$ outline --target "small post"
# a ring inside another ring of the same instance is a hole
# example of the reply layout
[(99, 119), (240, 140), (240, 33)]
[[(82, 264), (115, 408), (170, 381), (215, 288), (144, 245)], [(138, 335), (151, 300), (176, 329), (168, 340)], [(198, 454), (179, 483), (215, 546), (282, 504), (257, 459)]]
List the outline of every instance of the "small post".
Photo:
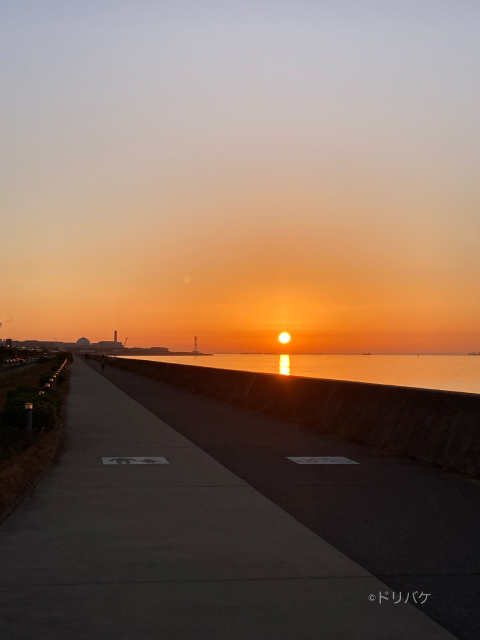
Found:
[(27, 433), (31, 433), (32, 432), (33, 404), (31, 403), (26, 403), (25, 406), (25, 429)]
[(50, 386), (53, 388), (55, 385), (55, 379), (53, 376), (51, 379), (50, 377), (49, 383), (50, 381)]

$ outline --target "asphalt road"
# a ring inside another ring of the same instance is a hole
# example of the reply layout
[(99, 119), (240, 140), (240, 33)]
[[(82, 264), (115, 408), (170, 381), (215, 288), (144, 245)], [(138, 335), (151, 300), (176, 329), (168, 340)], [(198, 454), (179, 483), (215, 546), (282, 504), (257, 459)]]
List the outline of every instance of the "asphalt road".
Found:
[[(480, 559), (479, 548), (480, 514), (479, 505), (480, 483), (463, 477), (411, 461), (382, 454), (363, 446), (327, 437), (281, 420), (256, 413), (107, 366), (104, 376), (126, 393), (298, 520), (377, 577), (396, 592), (409, 593), (411, 603), (414, 592), (431, 594), (419, 609), (459, 638), (473, 640), (480, 637)], [(286, 456), (344, 456), (361, 464), (355, 465), (297, 465)], [(90, 362), (92, 367), (99, 371), (98, 363)]]
[(0, 377), (5, 377), (18, 371), (23, 371), (31, 367), (37, 363), (29, 363), (29, 364), (17, 366), (10, 368), (1, 368), (0, 371)]

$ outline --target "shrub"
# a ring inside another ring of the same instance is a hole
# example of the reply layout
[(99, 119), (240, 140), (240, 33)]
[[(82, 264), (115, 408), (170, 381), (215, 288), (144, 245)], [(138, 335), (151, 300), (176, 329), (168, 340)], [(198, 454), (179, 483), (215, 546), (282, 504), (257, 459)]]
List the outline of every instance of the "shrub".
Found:
[(56, 370), (51, 370), (40, 376), (39, 382), (39, 386), (43, 387), (45, 384), (49, 382), (50, 378), (54, 375), (55, 371)]
[[(9, 392), (3, 411), (0, 416), (0, 449), (3, 454), (8, 454), (14, 446), (23, 450), (32, 444), (37, 434), (41, 431), (50, 431), (57, 426), (61, 418), (61, 403), (56, 391), (52, 389), (41, 389), (37, 387), (23, 386)], [(34, 432), (30, 435), (25, 433), (25, 403), (33, 403), (32, 426)], [(38, 395), (42, 391), (42, 395)]]
[[(49, 381), (58, 370), (65, 360), (65, 359), (69, 360), (68, 356), (72, 354), (62, 353), (55, 357), (53, 364), (50, 370), (41, 376), (39, 381), (39, 385), (42, 386), (49, 382)], [(58, 384), (62, 384), (67, 378), (66, 368), (64, 367), (61, 372), (57, 377), (58, 381)]]
[[(7, 400), (3, 411), (0, 417), (2, 426), (6, 425), (20, 429), (24, 429), (25, 409), (25, 403), (33, 403), (33, 431), (52, 430), (56, 426), (57, 421), (60, 417), (61, 405), (58, 395), (54, 389), (41, 389), (37, 387), (21, 386), (16, 389), (8, 393)], [(42, 395), (38, 395), (41, 391), (45, 391)]]

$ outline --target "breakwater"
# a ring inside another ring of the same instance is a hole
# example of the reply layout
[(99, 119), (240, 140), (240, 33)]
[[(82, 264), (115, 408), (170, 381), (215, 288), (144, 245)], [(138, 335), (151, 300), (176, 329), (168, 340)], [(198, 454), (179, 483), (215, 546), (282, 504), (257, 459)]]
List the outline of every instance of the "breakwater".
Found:
[(367, 444), (376, 448), (413, 458), (480, 478), (480, 395), (473, 394), (324, 379), (288, 376), (130, 359), (113, 359), (112, 366), (191, 391), (207, 395), (294, 422), (305, 428), (314, 429), (330, 435)]

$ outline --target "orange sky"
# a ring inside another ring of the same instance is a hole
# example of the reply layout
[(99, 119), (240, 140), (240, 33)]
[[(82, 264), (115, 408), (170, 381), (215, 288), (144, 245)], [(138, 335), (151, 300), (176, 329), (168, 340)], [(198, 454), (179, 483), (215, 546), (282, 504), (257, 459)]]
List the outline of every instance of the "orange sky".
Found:
[(478, 14), (450, 14), (448, 1), (433, 21), (389, 4), (382, 15), (336, 12), (334, 2), (328, 11), (301, 2), (295, 10), (282, 4), (274, 16), (249, 2), (247, 13), (226, 13), (214, 4), (202, 15), (192, 12), (163, 15), (149, 3), (123, 3), (115, 16), (93, 3), (73, 3), (69, 13), (46, 3), (29, 3), (30, 13), (4, 11), (0, 36), (6, 67), (2, 81), (6, 98), (0, 121), (3, 143), (0, 150), (1, 173), (0, 338), (74, 341), (85, 334), (91, 341), (111, 339), (114, 329), (133, 346), (167, 346), (173, 349), (192, 349), (195, 334), (203, 351), (279, 350), (277, 335), (285, 329), (292, 334), (290, 352), (463, 352), (480, 349), (479, 150), (478, 91), (474, 91), (479, 70)]

